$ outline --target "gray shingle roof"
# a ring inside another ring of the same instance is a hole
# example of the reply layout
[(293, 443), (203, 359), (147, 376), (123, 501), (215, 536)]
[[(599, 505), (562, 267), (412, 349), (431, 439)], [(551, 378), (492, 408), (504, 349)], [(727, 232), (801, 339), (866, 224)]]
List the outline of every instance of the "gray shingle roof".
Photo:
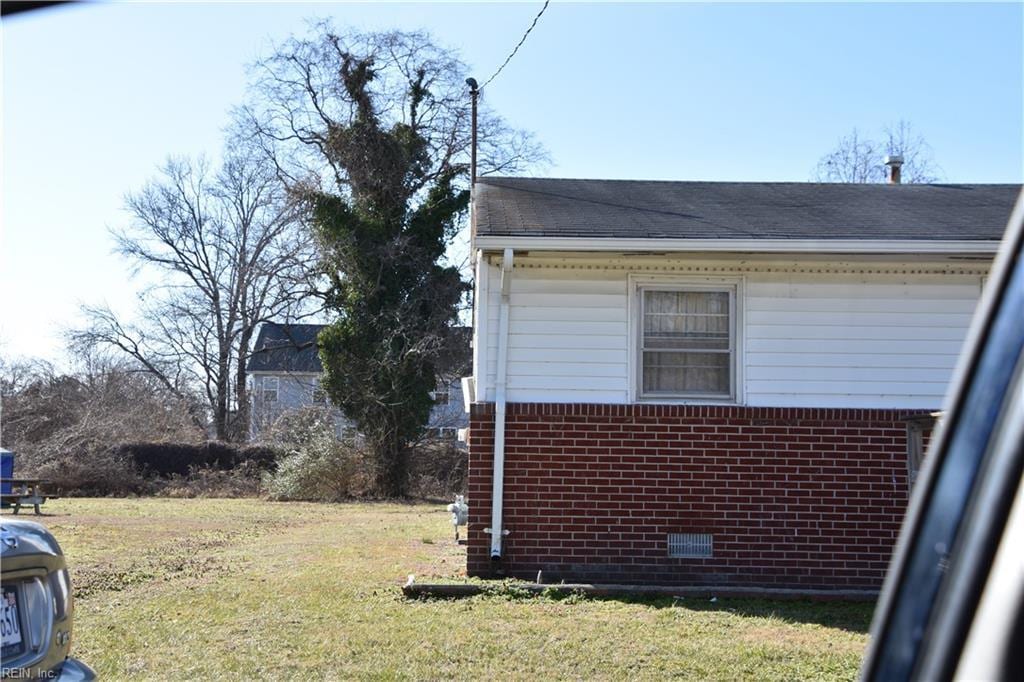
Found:
[[(248, 372), (322, 373), (322, 365), (318, 354), (317, 337), (325, 325), (311, 324), (282, 324), (269, 322), (262, 325), (252, 352), (247, 363)], [(442, 356), (438, 372), (463, 374), (471, 363), (471, 327), (449, 327), (451, 333), (446, 351)]]
[(316, 343), (317, 335), (324, 325), (310, 324), (290, 324), (264, 323), (261, 327), (252, 353), (247, 363), (247, 369), (251, 372), (297, 372), (320, 373), (322, 368)]
[(1021, 185), (918, 185), (729, 182), (689, 182), (513, 178), (485, 178), (477, 181), (475, 211), (477, 236), (621, 238), (746, 239), (996, 240), (1002, 236)]

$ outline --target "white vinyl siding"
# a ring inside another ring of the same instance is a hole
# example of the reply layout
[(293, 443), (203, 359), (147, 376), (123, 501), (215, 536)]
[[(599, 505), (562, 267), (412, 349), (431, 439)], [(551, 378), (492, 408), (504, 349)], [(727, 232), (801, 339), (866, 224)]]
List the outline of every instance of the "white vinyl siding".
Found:
[[(616, 272), (515, 268), (510, 290), (508, 365), (508, 396), (510, 401), (623, 403), (628, 400), (628, 358), (624, 350), (629, 344), (626, 273)], [(486, 349), (486, 397), (478, 392), (479, 399), (494, 400), (494, 376), (496, 371), (498, 318), (500, 299), (500, 269), (492, 265), (486, 269), (489, 273), (489, 296), (485, 306), (487, 338)]]
[[(923, 274), (899, 271), (846, 274), (830, 272), (828, 262), (801, 265), (805, 272), (760, 272), (735, 266), (718, 268), (726, 275), (744, 280), (737, 299), (737, 402), (754, 406), (866, 407), (910, 409), (939, 409), (980, 292), (980, 273)], [(508, 388), (510, 402), (626, 403), (638, 398), (637, 359), (636, 321), (630, 322), (630, 270), (626, 268), (578, 267), (517, 267), (511, 281)], [(490, 278), (488, 295), (481, 308), (486, 336), (478, 376), (478, 400), (494, 400), (500, 280), (498, 266), (481, 267)], [(658, 271), (646, 266), (641, 279), (692, 281), (695, 277)]]
[[(251, 373), (252, 408), (250, 429), (252, 437), (258, 437), (260, 433), (283, 415), (287, 413), (314, 407), (328, 410), (334, 421), (336, 434), (341, 437), (349, 422), (337, 407), (332, 404), (320, 383), (321, 376), (310, 373), (289, 373), (269, 374), (265, 372)], [(448, 395), (448, 401), (443, 404), (435, 404), (430, 413), (428, 427), (451, 428), (457, 429), (468, 425), (468, 416), (464, 413), (461, 382), (455, 381), (439, 392)], [(264, 400), (269, 390), (277, 398), (271, 401)]]
[(940, 407), (980, 293), (979, 277), (920, 275), (831, 276), (803, 276), (750, 278), (746, 290), (746, 387), (748, 404), (768, 406), (826, 406), (910, 408), (932, 409)]

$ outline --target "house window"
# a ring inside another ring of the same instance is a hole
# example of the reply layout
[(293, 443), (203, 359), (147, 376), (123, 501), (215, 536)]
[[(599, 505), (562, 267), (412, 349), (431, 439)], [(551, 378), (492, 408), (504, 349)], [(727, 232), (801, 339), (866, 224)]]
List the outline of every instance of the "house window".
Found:
[(279, 377), (264, 377), (261, 389), (261, 398), (263, 403), (275, 403), (278, 401), (279, 393)]
[(313, 380), (313, 384), (311, 390), (311, 399), (313, 403), (323, 405), (327, 403), (327, 393), (322, 387), (320, 379), (318, 378)]
[(729, 399), (735, 396), (736, 341), (735, 336), (735, 287), (652, 286), (639, 288), (639, 396), (649, 398), (667, 397)]
[(449, 395), (448, 391), (435, 391), (431, 393), (435, 405), (445, 405), (449, 404)]

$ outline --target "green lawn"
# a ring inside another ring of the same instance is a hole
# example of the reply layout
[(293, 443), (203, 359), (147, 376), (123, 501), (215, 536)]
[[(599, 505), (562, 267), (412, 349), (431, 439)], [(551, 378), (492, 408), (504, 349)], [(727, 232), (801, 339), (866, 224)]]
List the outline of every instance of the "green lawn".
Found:
[(56, 534), (67, 554), (77, 595), (74, 652), (107, 679), (186, 679), (231, 676), (241, 679), (317, 679), (378, 678), (441, 679), (660, 678), (789, 680), (854, 678), (867, 642), (871, 605), (863, 604), (688, 599), (649, 601), (525, 598), (508, 593), (451, 601), (407, 601), (398, 588), (410, 572), (419, 580), (457, 578), (464, 570), (464, 549), (453, 544), (447, 514), (440, 505), (268, 503), (254, 500), (110, 499), (64, 499), (48, 502), (43, 522)]

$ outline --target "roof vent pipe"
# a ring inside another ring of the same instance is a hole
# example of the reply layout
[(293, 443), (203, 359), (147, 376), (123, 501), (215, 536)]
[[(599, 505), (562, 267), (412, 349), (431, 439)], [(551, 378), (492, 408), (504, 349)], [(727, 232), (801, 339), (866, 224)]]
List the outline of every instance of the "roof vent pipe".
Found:
[(888, 167), (887, 176), (888, 180), (888, 184), (901, 184), (901, 169), (905, 159), (900, 155), (887, 155), (884, 160), (884, 164)]

